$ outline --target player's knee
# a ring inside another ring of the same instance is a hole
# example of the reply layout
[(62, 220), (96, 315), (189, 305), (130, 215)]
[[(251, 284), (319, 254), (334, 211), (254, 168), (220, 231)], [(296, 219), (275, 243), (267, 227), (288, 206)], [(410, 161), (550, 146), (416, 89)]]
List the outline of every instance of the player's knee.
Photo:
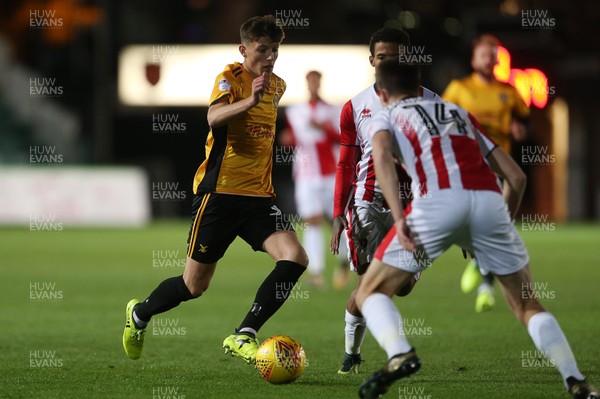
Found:
[(357, 307), (361, 312), (364, 301), (373, 293), (368, 291), (364, 288), (366, 287), (362, 286), (357, 288), (355, 296), (355, 303)]
[(208, 289), (209, 285), (209, 281), (201, 280), (196, 280), (194, 281), (186, 282), (186, 285), (191, 295), (195, 298), (197, 298), (201, 296)]
[(296, 263), (300, 264), (302, 266), (307, 267), (309, 263), (309, 259), (307, 254), (303, 247), (299, 245), (289, 249), (288, 256), (285, 258), (291, 260)]

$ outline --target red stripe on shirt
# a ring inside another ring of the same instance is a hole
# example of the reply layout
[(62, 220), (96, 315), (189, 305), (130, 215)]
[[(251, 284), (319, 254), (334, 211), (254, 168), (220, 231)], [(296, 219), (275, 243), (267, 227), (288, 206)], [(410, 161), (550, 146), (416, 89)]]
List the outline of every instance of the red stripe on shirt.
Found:
[(416, 172), (419, 179), (420, 193), (421, 196), (427, 194), (427, 180), (426, 176), (421, 159), (422, 149), (419, 142), (417, 134), (414, 128), (408, 121), (404, 121), (401, 126), (403, 132), (411, 144), (412, 147), (415, 154), (416, 161), (415, 166)]
[(444, 157), (441, 146), (441, 140), (440, 136), (432, 137), (432, 142), (431, 151), (438, 178), (438, 183), (439, 189), (445, 189), (450, 188), (450, 184), (448, 172), (445, 163)]
[(478, 145), (476, 141), (466, 136), (462, 136), (450, 135), (451, 143), (455, 156), (456, 161), (458, 165), (463, 188), (469, 190), (486, 190), (495, 191), (501, 193), (495, 174), (493, 172), (485, 162), (482, 156)]
[(367, 168), (367, 172), (366, 179), (364, 184), (365, 192), (362, 199), (366, 201), (373, 201), (375, 192), (375, 184), (376, 180), (374, 164), (373, 158), (374, 157), (370, 156), (368, 161)]

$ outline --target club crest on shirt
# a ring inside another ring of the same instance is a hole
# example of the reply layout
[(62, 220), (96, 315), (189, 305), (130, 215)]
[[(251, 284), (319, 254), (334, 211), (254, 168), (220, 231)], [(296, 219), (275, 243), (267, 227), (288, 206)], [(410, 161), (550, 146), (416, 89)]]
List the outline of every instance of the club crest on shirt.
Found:
[(231, 87), (231, 85), (227, 79), (223, 79), (218, 82), (218, 84), (219, 90), (224, 91), (229, 91)]

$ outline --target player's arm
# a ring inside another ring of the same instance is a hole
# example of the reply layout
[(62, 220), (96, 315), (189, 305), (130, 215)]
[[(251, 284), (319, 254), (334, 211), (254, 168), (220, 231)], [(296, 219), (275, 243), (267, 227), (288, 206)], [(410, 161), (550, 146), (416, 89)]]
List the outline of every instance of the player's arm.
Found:
[(252, 94), (250, 97), (234, 102), (230, 104), (226, 96), (222, 98), (217, 102), (212, 104), (209, 108), (207, 117), (208, 123), (211, 128), (219, 127), (228, 124), (229, 122), (243, 114), (258, 104), (264, 95), (270, 84), (270, 75), (265, 72), (260, 76), (254, 79), (252, 83)]
[(393, 148), (392, 135), (388, 130), (382, 130), (377, 132), (372, 136), (373, 158), (376, 177), (394, 219), (398, 237), (402, 246), (409, 251), (413, 251), (416, 249), (414, 240), (409, 230), (404, 217), (402, 204), (398, 194), (398, 176), (393, 154), (391, 149)]
[(334, 209), (332, 231), (332, 235), (330, 243), (330, 250), (332, 254), (337, 254), (339, 249), (340, 237), (343, 230), (348, 228), (348, 222), (345, 215), (347, 205), (349, 201), (352, 191), (352, 187), (356, 172), (356, 167), (359, 157), (359, 149), (356, 143), (357, 134), (355, 126), (351, 100), (344, 105), (340, 118), (340, 150), (339, 159), (336, 170), (336, 176), (334, 194)]
[(486, 135), (474, 116), (468, 113), (468, 118), (472, 125), (478, 143), (481, 151), (492, 171), (503, 179), (503, 195), (504, 199), (507, 204), (511, 218), (515, 218), (519, 208), (526, 186), (526, 176), (520, 167), (508, 154)]
[(511, 218), (515, 218), (521, 203), (522, 198), (526, 187), (526, 175), (515, 161), (500, 147), (496, 146), (487, 156), (488, 163), (493, 171), (498, 175), (504, 179), (503, 188), (503, 195), (508, 207)]

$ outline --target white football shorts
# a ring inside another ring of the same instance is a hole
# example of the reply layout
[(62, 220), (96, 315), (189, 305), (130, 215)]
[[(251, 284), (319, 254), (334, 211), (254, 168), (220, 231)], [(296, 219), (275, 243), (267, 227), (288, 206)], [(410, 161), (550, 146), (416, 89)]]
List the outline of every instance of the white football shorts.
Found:
[(415, 239), (418, 249), (414, 253), (406, 250), (401, 246), (397, 238), (395, 228), (391, 229), (377, 250), (375, 257), (390, 266), (414, 273), (419, 272), (431, 266), (432, 262), (454, 243), (474, 254), (482, 273), (490, 272), (496, 275), (506, 275), (514, 273), (524, 267), (529, 261), (528, 253), (508, 213), (508, 208), (500, 193), (481, 190), (446, 189), (429, 193), (424, 197), (415, 199), (412, 204), (412, 208), (406, 219)]
[(333, 201), (335, 185), (335, 175), (331, 175), (312, 179), (299, 179), (295, 181), (295, 194), (296, 208), (299, 216), (304, 219), (322, 215), (329, 219), (332, 219), (333, 213)]

